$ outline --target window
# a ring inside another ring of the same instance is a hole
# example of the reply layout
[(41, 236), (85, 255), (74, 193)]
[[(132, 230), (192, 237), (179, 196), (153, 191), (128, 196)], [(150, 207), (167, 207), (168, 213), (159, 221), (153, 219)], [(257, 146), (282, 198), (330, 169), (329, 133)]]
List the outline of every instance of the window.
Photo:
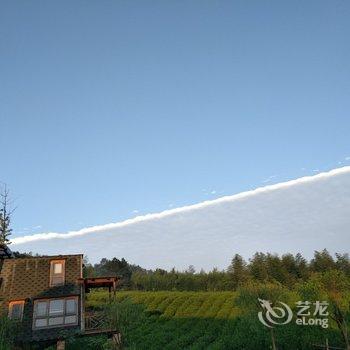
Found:
[(9, 304), (9, 312), (8, 317), (13, 320), (22, 320), (24, 307), (24, 301), (11, 301)]
[(57, 286), (64, 285), (65, 281), (65, 261), (63, 260), (52, 260), (50, 266), (50, 286)]
[(49, 302), (49, 315), (62, 315), (64, 311), (64, 300), (60, 299), (58, 300), (53, 300)]
[(68, 298), (54, 299), (36, 300), (34, 304), (33, 329), (36, 329), (52, 327), (59, 327), (73, 325), (78, 325), (78, 297), (70, 297)]

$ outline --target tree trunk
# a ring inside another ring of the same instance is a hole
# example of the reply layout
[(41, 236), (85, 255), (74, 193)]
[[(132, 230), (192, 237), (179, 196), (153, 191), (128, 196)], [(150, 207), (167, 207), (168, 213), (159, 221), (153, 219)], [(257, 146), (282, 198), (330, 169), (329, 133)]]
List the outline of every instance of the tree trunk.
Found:
[(272, 344), (272, 348), (273, 350), (277, 350), (275, 339), (274, 331), (273, 328), (270, 328), (270, 332)]

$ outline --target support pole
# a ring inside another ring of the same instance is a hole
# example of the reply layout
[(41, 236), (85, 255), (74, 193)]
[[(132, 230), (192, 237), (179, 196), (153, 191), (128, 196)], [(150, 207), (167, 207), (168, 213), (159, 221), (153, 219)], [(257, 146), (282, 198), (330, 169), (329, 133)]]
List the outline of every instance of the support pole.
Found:
[(113, 284), (113, 300), (115, 303), (116, 299), (116, 282), (114, 279)]

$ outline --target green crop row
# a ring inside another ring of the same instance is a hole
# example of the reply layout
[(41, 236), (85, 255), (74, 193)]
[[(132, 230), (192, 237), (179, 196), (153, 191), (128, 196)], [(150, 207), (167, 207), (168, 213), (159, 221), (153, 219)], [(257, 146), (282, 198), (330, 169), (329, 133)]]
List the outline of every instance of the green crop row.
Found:
[[(232, 318), (238, 313), (234, 306), (234, 302), (235, 292), (135, 292), (131, 291), (129, 292), (121, 292), (117, 293), (117, 301), (122, 301), (128, 298), (134, 303), (144, 305), (148, 311), (159, 311), (163, 317), (169, 318), (178, 317), (213, 318), (219, 318), (227, 319)], [(89, 295), (88, 304), (93, 307), (97, 307), (104, 305), (108, 302), (108, 294), (102, 291), (93, 293)]]

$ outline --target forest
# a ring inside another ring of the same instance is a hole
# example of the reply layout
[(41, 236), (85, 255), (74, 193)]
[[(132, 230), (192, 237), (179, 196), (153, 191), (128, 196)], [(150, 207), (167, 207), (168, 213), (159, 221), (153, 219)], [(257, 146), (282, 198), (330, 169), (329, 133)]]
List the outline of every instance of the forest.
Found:
[(86, 277), (103, 276), (118, 276), (122, 278), (120, 288), (127, 290), (152, 291), (228, 291), (235, 290), (249, 281), (266, 282), (277, 282), (288, 288), (292, 288), (296, 284), (309, 279), (312, 274), (325, 272), (333, 270), (341, 271), (345, 276), (350, 277), (350, 261), (349, 254), (336, 253), (334, 257), (325, 249), (321, 251), (315, 251), (312, 259), (308, 261), (300, 254), (287, 254), (280, 256), (276, 254), (257, 252), (246, 262), (238, 253), (234, 255), (226, 270), (219, 270), (215, 268), (211, 271), (206, 272), (203, 270), (196, 272), (193, 266), (189, 266), (185, 271), (178, 271), (174, 268), (170, 271), (160, 269), (150, 270), (128, 263), (123, 257), (120, 261), (118, 258), (109, 259), (103, 258), (99, 263), (92, 265), (86, 260), (84, 266), (84, 273)]

